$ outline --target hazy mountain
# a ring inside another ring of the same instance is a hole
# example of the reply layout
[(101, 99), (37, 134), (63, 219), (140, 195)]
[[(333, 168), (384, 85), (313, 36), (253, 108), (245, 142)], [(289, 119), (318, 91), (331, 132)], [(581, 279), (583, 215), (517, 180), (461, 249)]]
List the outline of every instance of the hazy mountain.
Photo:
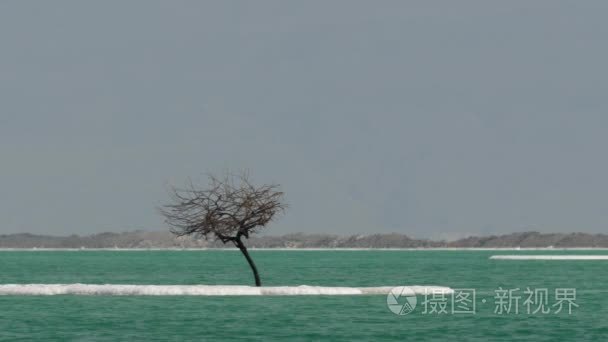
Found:
[[(565, 234), (561, 233), (545, 234), (534, 232), (523, 232), (497, 236), (470, 237), (450, 242), (413, 239), (405, 235), (396, 233), (386, 234), (359, 235), (343, 236), (324, 234), (304, 234), (300, 233), (278, 236), (259, 236), (250, 238), (247, 242), (248, 246), (254, 248), (431, 248), (436, 247), (471, 248), (485, 248), (518, 247), (526, 248), (541, 247), (603, 247), (608, 248), (608, 235), (600, 234), (574, 233)], [(156, 232), (134, 231), (121, 233), (103, 233), (85, 236), (72, 235), (67, 237), (37, 235), (26, 233), (0, 235), (0, 248), (156, 248), (206, 248), (231, 247), (218, 241), (209, 241), (201, 238), (187, 237), (176, 237), (168, 232)]]

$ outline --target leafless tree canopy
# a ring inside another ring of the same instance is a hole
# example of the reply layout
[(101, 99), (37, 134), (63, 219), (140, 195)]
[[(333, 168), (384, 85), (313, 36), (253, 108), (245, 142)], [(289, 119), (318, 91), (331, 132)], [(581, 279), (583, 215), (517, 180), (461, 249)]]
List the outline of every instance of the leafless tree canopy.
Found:
[(173, 233), (180, 236), (193, 234), (202, 236), (206, 238), (216, 237), (225, 243), (231, 241), (236, 243), (243, 236), (247, 239), (250, 234), (266, 226), (278, 214), (286, 210), (286, 205), (283, 201), (283, 194), (277, 184), (264, 185), (257, 187), (251, 183), (246, 173), (238, 175), (226, 174), (222, 179), (209, 174), (209, 183), (207, 189), (198, 189), (191, 182), (185, 189), (171, 188), (172, 203), (160, 209)]

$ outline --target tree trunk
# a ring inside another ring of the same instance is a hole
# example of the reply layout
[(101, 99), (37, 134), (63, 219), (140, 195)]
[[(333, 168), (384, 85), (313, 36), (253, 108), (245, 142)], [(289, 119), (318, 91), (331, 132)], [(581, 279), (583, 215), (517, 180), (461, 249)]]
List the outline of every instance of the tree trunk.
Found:
[(235, 243), (247, 260), (253, 272), (255, 280), (255, 285), (259, 287), (261, 286), (261, 283), (257, 268), (253, 260), (250, 256), (248, 252), (246, 247), (241, 240), (240, 236), (236, 238)]

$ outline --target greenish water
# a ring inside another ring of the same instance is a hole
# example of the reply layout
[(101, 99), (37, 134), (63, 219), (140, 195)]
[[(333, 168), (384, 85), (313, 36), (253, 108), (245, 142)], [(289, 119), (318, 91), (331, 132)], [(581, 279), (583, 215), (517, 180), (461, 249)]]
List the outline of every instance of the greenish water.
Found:
[[(476, 289), (476, 314), (452, 314), (449, 302), (447, 314), (423, 314), (422, 295), (414, 312), (404, 316), (394, 315), (386, 306), (386, 296), (239, 296), (217, 297), (143, 296), (0, 296), (0, 340), (110, 341), (121, 340), (170, 341), (199, 340), (345, 340), (456, 340), (603, 341), (608, 339), (608, 261), (546, 261), (488, 260), (489, 255), (504, 254), (608, 254), (608, 251), (570, 251), (566, 252), (496, 251), (252, 251), (266, 286), (297, 285), (350, 286), (435, 285)], [(0, 284), (48, 283), (137, 284), (252, 284), (252, 277), (244, 258), (236, 251), (17, 251), (0, 253)], [(522, 291), (527, 287), (549, 289), (549, 306), (555, 303), (554, 292), (555, 288), (576, 288), (576, 305), (570, 315), (565, 308), (560, 314), (527, 314), (523, 302), (527, 297)], [(495, 314), (495, 289), (520, 289), (519, 313)]]

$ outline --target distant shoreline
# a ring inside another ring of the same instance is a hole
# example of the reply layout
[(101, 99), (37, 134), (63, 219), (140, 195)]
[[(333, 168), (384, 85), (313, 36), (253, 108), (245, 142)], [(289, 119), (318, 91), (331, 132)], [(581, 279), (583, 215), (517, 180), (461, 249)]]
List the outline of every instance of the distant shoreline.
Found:
[[(250, 251), (569, 251), (586, 250), (601, 251), (608, 250), (606, 247), (567, 247), (559, 248), (537, 247), (528, 248), (500, 247), (495, 248), (473, 247), (440, 247), (418, 248), (278, 248), (259, 248), (251, 247)], [(97, 251), (195, 251), (231, 251), (240, 252), (235, 248), (230, 248), (212, 247), (210, 248), (0, 248), (0, 252), (17, 251), (39, 251), (43, 252), (50, 251), (72, 251), (76, 252)]]
[[(502, 250), (599, 249), (608, 249), (608, 234), (572, 233), (553, 233), (523, 232), (503, 235), (473, 236), (453, 241), (439, 241), (424, 239), (416, 239), (400, 233), (343, 235), (298, 233), (282, 235), (253, 235), (245, 242), (248, 248), (259, 250), (410, 250)], [(130, 231), (132, 232), (114, 233), (109, 232), (83, 236), (76, 235), (64, 236), (53, 236), (24, 233), (0, 235), (0, 250), (36, 250), (79, 250), (84, 249), (97, 250), (176, 250), (231, 249), (232, 245), (224, 245), (221, 241), (207, 240), (201, 237), (193, 236), (176, 237), (168, 231)]]

